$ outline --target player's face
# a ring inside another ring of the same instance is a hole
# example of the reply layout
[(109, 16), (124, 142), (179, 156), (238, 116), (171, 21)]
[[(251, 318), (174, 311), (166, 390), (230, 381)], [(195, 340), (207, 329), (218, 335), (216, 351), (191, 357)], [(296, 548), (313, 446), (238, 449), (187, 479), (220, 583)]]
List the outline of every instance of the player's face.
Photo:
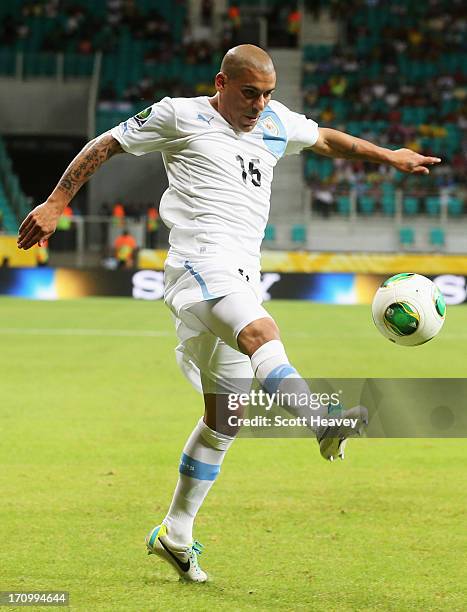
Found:
[(246, 132), (253, 130), (258, 120), (259, 116), (270, 101), (276, 82), (276, 73), (265, 72), (249, 69), (245, 69), (240, 75), (234, 78), (229, 78), (221, 72), (216, 77), (216, 86), (218, 93), (218, 110), (236, 130)]

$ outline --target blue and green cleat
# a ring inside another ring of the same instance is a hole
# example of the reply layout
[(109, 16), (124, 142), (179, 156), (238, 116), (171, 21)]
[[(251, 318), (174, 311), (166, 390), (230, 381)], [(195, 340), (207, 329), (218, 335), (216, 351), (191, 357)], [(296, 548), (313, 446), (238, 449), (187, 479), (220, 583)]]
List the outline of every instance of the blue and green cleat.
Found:
[(196, 541), (190, 546), (181, 546), (174, 543), (168, 537), (166, 524), (162, 524), (154, 527), (146, 537), (145, 542), (148, 550), (148, 554), (155, 554), (172, 565), (179, 575), (181, 579), (185, 581), (202, 583), (207, 581), (208, 575), (199, 567), (198, 556), (202, 553), (203, 545)]

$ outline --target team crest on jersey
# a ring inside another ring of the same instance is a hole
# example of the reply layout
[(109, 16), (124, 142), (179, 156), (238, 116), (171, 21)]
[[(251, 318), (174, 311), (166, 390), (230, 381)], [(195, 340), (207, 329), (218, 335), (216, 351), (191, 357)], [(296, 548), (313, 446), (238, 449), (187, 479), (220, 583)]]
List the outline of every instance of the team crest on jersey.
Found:
[(280, 132), (280, 130), (278, 126), (274, 120), (271, 116), (267, 116), (262, 122), (261, 120), (261, 126), (270, 133), (275, 136), (279, 136)]
[(144, 109), (134, 116), (135, 121), (139, 127), (142, 127), (146, 122), (151, 114), (152, 110), (152, 107), (147, 107), (149, 108)]

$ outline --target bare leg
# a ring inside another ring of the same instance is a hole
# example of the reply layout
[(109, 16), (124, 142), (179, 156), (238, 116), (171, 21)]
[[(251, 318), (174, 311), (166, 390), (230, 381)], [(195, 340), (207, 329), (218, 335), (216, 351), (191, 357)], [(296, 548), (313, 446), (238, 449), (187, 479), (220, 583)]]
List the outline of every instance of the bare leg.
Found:
[(244, 406), (239, 406), (234, 409), (228, 408), (228, 396), (223, 394), (205, 394), (204, 397), (205, 406), (204, 423), (213, 430), (225, 435), (235, 437), (239, 430), (239, 426), (233, 426), (229, 424), (229, 416), (235, 416), (242, 418), (245, 410)]

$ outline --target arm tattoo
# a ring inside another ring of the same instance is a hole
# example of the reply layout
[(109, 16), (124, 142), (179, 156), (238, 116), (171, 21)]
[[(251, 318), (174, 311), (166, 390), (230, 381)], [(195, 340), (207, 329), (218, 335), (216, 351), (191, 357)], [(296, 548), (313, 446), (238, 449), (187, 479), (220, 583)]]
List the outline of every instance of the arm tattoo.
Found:
[(343, 149), (343, 158), (345, 159), (354, 160), (365, 159), (365, 155), (364, 157), (359, 151), (358, 143), (354, 142), (353, 142), (350, 148), (344, 151)]
[(89, 142), (75, 158), (68, 167), (56, 187), (71, 199), (85, 182), (93, 175), (102, 164), (116, 154), (123, 153), (120, 143), (107, 132)]
[(361, 151), (359, 146), (356, 141), (353, 141), (350, 146), (348, 143), (332, 143), (331, 148), (332, 152), (336, 155), (330, 155), (334, 157), (338, 157), (342, 159), (355, 160), (366, 159), (366, 157)]

